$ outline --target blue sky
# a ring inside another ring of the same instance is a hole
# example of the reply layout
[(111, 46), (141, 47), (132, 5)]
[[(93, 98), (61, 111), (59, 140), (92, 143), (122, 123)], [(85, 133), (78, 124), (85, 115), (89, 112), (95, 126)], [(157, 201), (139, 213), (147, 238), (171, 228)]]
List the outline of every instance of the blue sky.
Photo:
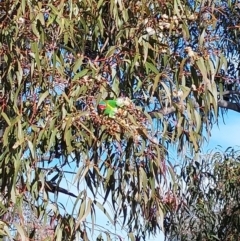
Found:
[(240, 113), (239, 113), (232, 111), (228, 111), (228, 113), (224, 116), (224, 120), (225, 124), (223, 122), (222, 118), (219, 119), (219, 126), (215, 125), (214, 126), (212, 131), (212, 135), (209, 142), (205, 146), (205, 150), (212, 149), (214, 148), (218, 145), (222, 146), (221, 150), (227, 150), (225, 149), (231, 146), (232, 147), (239, 146), (240, 148)]

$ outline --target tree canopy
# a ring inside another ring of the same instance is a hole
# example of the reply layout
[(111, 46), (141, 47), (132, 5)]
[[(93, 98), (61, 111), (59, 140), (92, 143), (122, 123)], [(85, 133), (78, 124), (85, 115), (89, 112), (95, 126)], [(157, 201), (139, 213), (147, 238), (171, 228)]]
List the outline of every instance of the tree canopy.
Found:
[(166, 236), (171, 238), (168, 240), (202, 240), (221, 241), (226, 240), (228, 241), (239, 240), (240, 229), (239, 228), (239, 155), (239, 151), (229, 148), (224, 152), (220, 151), (212, 152), (207, 155), (203, 156), (197, 160), (187, 160), (181, 169), (178, 178), (178, 182), (181, 192), (179, 191), (177, 200), (179, 205), (177, 209), (170, 209), (165, 219), (165, 226)]
[[(176, 146), (178, 154), (191, 151), (192, 155), (199, 152), (204, 141), (209, 139), (212, 126), (217, 123), (219, 116), (229, 109), (240, 112), (239, 103), (239, 5), (237, 1), (133, 0), (96, 0), (26, 1), (0, 1), (0, 111), (1, 143), (0, 165), (1, 194), (2, 235), (10, 235), (11, 229), (16, 229), (22, 240), (26, 237), (34, 239), (39, 228), (32, 224), (27, 231), (23, 210), (24, 205), (44, 227), (50, 227), (53, 239), (75, 240), (79, 236), (84, 240), (88, 240), (86, 229), (90, 228), (94, 232), (95, 217), (99, 211), (105, 214), (113, 226), (118, 225), (127, 231), (129, 237), (133, 240), (144, 239), (146, 233), (155, 234), (159, 229), (164, 231), (164, 218), (169, 208), (175, 209), (177, 204), (177, 180), (168, 154), (169, 146)], [(61, 192), (73, 200), (72, 210), (67, 210), (58, 197)], [(90, 217), (91, 225), (87, 225), (86, 219)], [(106, 207), (106, 203), (110, 203), (111, 211)], [(108, 232), (107, 239), (113, 238)], [(122, 104), (114, 104), (118, 100)]]

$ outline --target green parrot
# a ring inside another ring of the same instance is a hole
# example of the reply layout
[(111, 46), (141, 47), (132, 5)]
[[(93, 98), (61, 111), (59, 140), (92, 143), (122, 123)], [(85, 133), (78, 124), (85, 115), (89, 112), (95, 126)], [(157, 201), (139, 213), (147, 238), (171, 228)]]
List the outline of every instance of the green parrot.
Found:
[(98, 110), (105, 115), (107, 115), (111, 118), (115, 118), (115, 114), (117, 113), (119, 108), (124, 106), (130, 104), (129, 100), (125, 98), (121, 98), (121, 97), (114, 100), (104, 100), (100, 101), (100, 102), (98, 106)]

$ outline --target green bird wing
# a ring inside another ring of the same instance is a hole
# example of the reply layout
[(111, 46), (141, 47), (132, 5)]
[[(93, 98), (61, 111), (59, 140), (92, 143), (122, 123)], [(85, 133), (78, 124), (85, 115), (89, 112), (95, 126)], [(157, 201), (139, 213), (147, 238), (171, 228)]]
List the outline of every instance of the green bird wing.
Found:
[(114, 118), (114, 117), (118, 110), (116, 102), (116, 100), (107, 100), (106, 103), (106, 107), (104, 111), (104, 114), (110, 116), (108, 117)]
[(117, 101), (115, 100), (106, 100), (107, 109), (109, 107), (116, 108), (117, 106)]

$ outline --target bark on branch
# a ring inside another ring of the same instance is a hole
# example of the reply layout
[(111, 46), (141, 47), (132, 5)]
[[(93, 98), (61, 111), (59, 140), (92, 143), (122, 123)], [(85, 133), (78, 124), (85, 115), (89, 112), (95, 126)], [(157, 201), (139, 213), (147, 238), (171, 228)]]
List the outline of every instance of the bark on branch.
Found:
[(224, 90), (223, 95), (240, 95), (240, 91), (228, 90), (229, 91), (225, 91)]
[[(222, 108), (224, 108), (235, 111), (240, 113), (240, 103), (234, 103), (224, 100), (219, 100), (218, 102), (218, 106)], [(165, 116), (166, 116), (175, 112), (176, 110), (177, 109), (173, 106), (172, 106), (170, 107), (169, 107), (157, 110), (154, 111), (149, 113), (149, 114), (151, 117), (155, 117), (155, 114), (153, 113), (159, 113)], [(239, 94), (240, 96), (240, 92), (238, 92)]]
[(224, 108), (232, 110), (240, 113), (240, 103), (234, 103), (224, 100), (219, 100), (218, 102), (218, 106)]

